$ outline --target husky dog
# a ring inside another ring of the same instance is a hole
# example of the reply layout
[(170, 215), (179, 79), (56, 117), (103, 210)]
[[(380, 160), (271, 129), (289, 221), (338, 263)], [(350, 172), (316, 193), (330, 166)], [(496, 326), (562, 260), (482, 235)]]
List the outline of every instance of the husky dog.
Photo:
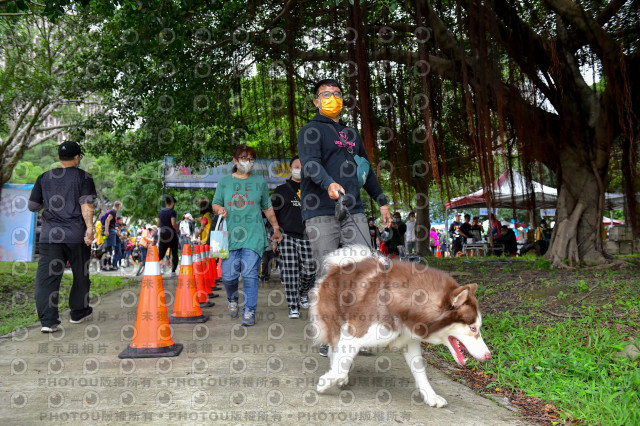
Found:
[(481, 336), (482, 317), (474, 293), (478, 284), (459, 286), (453, 278), (444, 272), (420, 264), (387, 260), (373, 256), (368, 247), (352, 246), (330, 253), (325, 260), (327, 274), (316, 285), (312, 293), (311, 318), (317, 332), (316, 344), (329, 344), (330, 370), (319, 379), (317, 391), (321, 393), (336, 385), (342, 387), (348, 383), (348, 374), (353, 360), (361, 348), (389, 347), (392, 351), (401, 351), (412, 372), (418, 388), (426, 403), (431, 406), (442, 407), (447, 404), (446, 400), (435, 393), (426, 376), (420, 343), (445, 344), (458, 364), (466, 365), (463, 349), (479, 361), (488, 361), (491, 355)]

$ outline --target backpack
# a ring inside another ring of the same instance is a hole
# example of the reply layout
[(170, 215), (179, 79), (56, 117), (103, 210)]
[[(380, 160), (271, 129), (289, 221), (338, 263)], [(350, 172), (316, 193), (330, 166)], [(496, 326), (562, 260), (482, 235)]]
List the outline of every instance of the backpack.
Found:
[(133, 247), (133, 244), (130, 238), (127, 238), (126, 242), (126, 246), (125, 250), (127, 251), (131, 251)]
[(109, 214), (113, 209), (110, 209), (106, 211), (100, 216), (100, 221), (102, 225), (103, 229), (105, 226), (106, 222), (106, 218), (107, 218)]
[(436, 242), (434, 237), (430, 237), (429, 243), (431, 248), (436, 246)]

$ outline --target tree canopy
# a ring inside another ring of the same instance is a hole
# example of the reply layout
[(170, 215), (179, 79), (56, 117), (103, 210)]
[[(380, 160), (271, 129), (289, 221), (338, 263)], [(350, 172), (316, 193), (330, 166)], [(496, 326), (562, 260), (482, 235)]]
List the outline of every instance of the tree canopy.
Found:
[[(637, 229), (638, 145), (638, 80), (630, 76), (638, 74), (639, 11), (636, 2), (614, 0), (608, 3), (594, 1), (546, 0), (539, 2), (492, 0), (416, 1), (196, 1), (121, 0), (78, 2), (46, 2), (46, 13), (58, 20), (70, 14), (80, 16), (97, 35), (95, 49), (85, 58), (92, 85), (112, 115), (108, 134), (89, 141), (94, 152), (107, 153), (120, 164), (156, 160), (169, 152), (188, 164), (203, 157), (228, 158), (232, 145), (248, 140), (265, 156), (293, 155), (297, 131), (314, 112), (309, 91), (315, 80), (331, 75), (345, 82), (345, 118), (360, 128), (367, 150), (379, 174), (384, 169), (390, 173), (392, 198), (405, 199), (415, 190), (419, 223), (429, 223), (428, 188), (434, 180), (443, 194), (448, 194), (456, 180), (477, 176), (485, 186), (504, 168), (517, 167), (529, 178), (539, 178), (551, 171), (559, 187), (559, 202), (552, 246), (547, 255), (555, 265), (583, 260), (601, 262), (604, 258), (599, 229), (605, 191), (610, 183), (610, 160), (620, 164), (628, 205), (627, 216)], [(493, 205), (489, 192), (486, 205)]]

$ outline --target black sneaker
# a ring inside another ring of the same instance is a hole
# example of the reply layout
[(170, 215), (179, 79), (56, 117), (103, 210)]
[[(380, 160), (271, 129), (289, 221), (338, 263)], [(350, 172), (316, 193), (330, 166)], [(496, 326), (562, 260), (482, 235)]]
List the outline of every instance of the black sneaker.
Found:
[(322, 344), (324, 345), (320, 345), (319, 352), (320, 355), (324, 357), (328, 357), (329, 345), (327, 344)]
[(70, 323), (74, 324), (78, 324), (92, 319), (93, 318), (92, 313), (91, 313), (77, 320), (70, 319)]
[(300, 313), (298, 308), (289, 308), (289, 316), (287, 316), (291, 319), (297, 319), (300, 317)]

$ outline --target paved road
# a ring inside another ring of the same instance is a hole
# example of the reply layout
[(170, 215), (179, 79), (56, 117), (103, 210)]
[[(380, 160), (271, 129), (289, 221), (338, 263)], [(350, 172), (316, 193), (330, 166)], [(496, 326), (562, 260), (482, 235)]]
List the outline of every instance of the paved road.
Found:
[[(214, 307), (204, 309), (212, 318), (202, 325), (173, 325), (173, 340), (184, 345), (184, 352), (176, 358), (121, 360), (116, 356), (130, 343), (136, 313), (139, 284), (112, 293), (94, 301), (94, 318), (90, 322), (74, 325), (68, 323), (68, 312), (63, 314), (64, 333), (41, 334), (36, 326), (0, 340), (0, 418), (8, 424), (117, 424), (127, 422), (145, 424), (287, 424), (296, 425), (340, 423), (378, 424), (449, 424), (474, 425), (525, 424), (516, 414), (478, 395), (441, 372), (429, 367), (427, 373), (435, 390), (449, 402), (448, 407), (437, 409), (426, 406), (418, 401), (410, 372), (401, 354), (385, 353), (356, 357), (349, 386), (343, 390), (335, 389), (324, 395), (315, 393), (317, 379), (327, 370), (327, 359), (320, 356), (305, 335), (308, 313), (303, 310), (301, 319), (288, 319), (283, 289), (278, 280), (261, 284), (256, 326), (245, 329), (227, 315), (223, 290)], [(164, 282), (171, 313), (176, 280), (165, 276)]]

